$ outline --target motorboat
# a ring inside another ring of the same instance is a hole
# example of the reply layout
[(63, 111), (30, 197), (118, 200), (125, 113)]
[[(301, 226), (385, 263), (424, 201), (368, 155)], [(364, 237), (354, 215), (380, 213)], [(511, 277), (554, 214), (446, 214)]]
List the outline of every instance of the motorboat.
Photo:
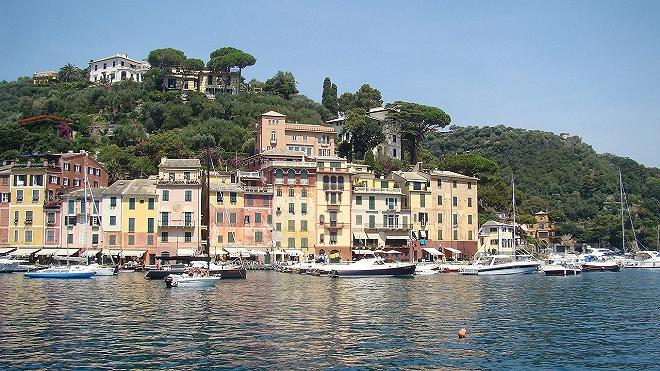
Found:
[(112, 276), (117, 275), (118, 271), (118, 267), (113, 267), (103, 266), (96, 263), (95, 263), (87, 265), (88, 269), (92, 270), (96, 273), (95, 276)]
[(223, 278), (218, 275), (209, 275), (209, 271), (207, 269), (195, 267), (191, 267), (181, 274), (169, 274), (164, 280), (167, 288), (178, 287), (212, 287), (216, 285), (218, 281)]
[(241, 264), (230, 263), (226, 264), (222, 264), (210, 263), (203, 261), (194, 261), (191, 266), (195, 268), (201, 268), (208, 269), (210, 276), (218, 276), (223, 279), (246, 279), (246, 268)]
[(416, 268), (416, 264), (412, 263), (404, 263), (400, 262), (386, 263), (381, 257), (374, 257), (370, 258), (364, 258), (358, 261), (347, 264), (332, 264), (322, 268), (327, 272), (329, 276), (338, 277), (383, 277), (412, 276), (415, 272)]
[(660, 268), (660, 253), (656, 251), (644, 250), (646, 251), (636, 251), (634, 258), (629, 261), (624, 262), (624, 268)]
[(549, 265), (544, 265), (541, 269), (544, 274), (548, 276), (566, 276), (577, 275), (581, 273), (583, 269), (579, 265), (563, 264), (547, 264)]
[(430, 275), (437, 274), (441, 272), (440, 268), (440, 264), (432, 262), (424, 262), (422, 263), (418, 262), (416, 266), (415, 273), (415, 275)]
[(439, 269), (441, 273), (455, 273), (460, 272), (462, 268), (466, 266), (466, 264), (453, 263), (447, 262), (449, 263), (445, 263), (439, 264)]
[(16, 260), (6, 259), (0, 259), (0, 273), (8, 273), (15, 272), (19, 270), (19, 267), (20, 261)]
[(65, 279), (88, 278), (93, 277), (96, 273), (96, 272), (87, 268), (87, 266), (75, 265), (70, 266), (54, 267), (44, 269), (37, 271), (24, 273), (24, 277), (31, 278)]
[(519, 255), (515, 256), (507, 255), (482, 255), (472, 264), (464, 266), (459, 273), (466, 275), (500, 275), (523, 274), (533, 273), (537, 271), (541, 263), (533, 259), (528, 255)]
[(579, 260), (582, 266), (583, 271), (587, 272), (596, 271), (611, 271), (615, 272), (621, 270), (621, 265), (614, 259), (614, 252), (608, 249), (598, 248), (587, 248), (587, 253), (579, 255)]

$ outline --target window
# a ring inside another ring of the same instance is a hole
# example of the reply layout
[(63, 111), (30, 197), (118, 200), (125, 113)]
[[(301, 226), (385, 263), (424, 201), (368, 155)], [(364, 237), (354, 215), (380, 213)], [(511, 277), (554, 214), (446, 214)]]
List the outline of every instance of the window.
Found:
[(74, 179), (74, 187), (79, 187), (80, 185), (80, 179)]
[(394, 148), (392, 150), (392, 156), (396, 158), (397, 156), (397, 150), (398, 149)]
[(453, 188), (457, 188), (457, 182), (455, 179), (453, 182), (452, 180)]
[(75, 205), (73, 200), (69, 200), (68, 203), (68, 214), (74, 214), (75, 212)]
[(98, 245), (99, 241), (99, 235), (97, 233), (93, 233), (95, 234), (92, 234), (92, 244), (94, 245)]
[(473, 231), (468, 231), (468, 240), (472, 240), (473, 238)]
[(63, 178), (63, 186), (68, 186), (69, 184), (69, 179), (67, 178)]
[(442, 230), (438, 230), (437, 233), (437, 240), (442, 240), (443, 238), (443, 232)]
[(467, 218), (468, 224), (472, 224), (473, 220), (473, 216), (472, 215), (468, 215), (468, 220)]
[(250, 216), (248, 215), (244, 215), (244, 225), (249, 225), (250, 223)]
[(370, 210), (374, 210), (375, 208), (375, 196), (369, 196), (369, 200), (368, 198), (369, 204), (369, 208)]
[(109, 245), (113, 246), (116, 245), (116, 241), (117, 237), (116, 235), (110, 235), (109, 238)]
[(184, 242), (192, 242), (192, 233), (190, 232), (184, 232)]
[(356, 205), (362, 205), (362, 196), (356, 196)]
[(470, 189), (472, 188), (472, 182), (467, 182), (467, 188)]
[(419, 182), (412, 182), (413, 186), (413, 190), (421, 190), (421, 183)]
[(453, 214), (453, 226), (454, 228), (458, 226), (458, 214)]
[(276, 193), (277, 196), (280, 197), (282, 196), (282, 190), (281, 188), (277, 188)]
[(128, 231), (131, 232), (135, 232), (135, 218), (129, 218), (128, 221)]
[(148, 201), (148, 210), (154, 210), (154, 207), (155, 203), (154, 198), (149, 198)]
[(294, 189), (293, 188), (289, 188), (288, 193), (289, 197), (294, 197), (295, 195)]
[(224, 236), (220, 235), (218, 235), (217, 238), (218, 243), (223, 243), (224, 239)]
[(301, 226), (300, 230), (303, 231), (307, 231), (307, 222), (306, 220), (302, 220), (301, 222)]
[(443, 215), (442, 213), (438, 213), (437, 216), (437, 223), (442, 223), (443, 221)]
[(161, 242), (168, 242), (169, 238), (169, 233), (165, 231), (164, 231), (162, 232), (161, 233)]
[(185, 212), (183, 213), (184, 217), (184, 226), (189, 227), (193, 225), (193, 221), (192, 219), (193, 213), (191, 212)]
[(459, 231), (455, 230), (453, 232), (453, 238), (454, 240), (458, 240), (458, 232)]
[(82, 213), (86, 212), (86, 200), (81, 200), (80, 203), (80, 212)]
[(269, 224), (272, 224), (272, 215), (268, 214), (267, 217), (267, 222), (265, 223)]
[(27, 223), (31, 223), (33, 220), (33, 211), (28, 210), (28, 211), (25, 212), (25, 222)]
[(452, 205), (455, 207), (459, 206), (458, 205), (458, 198), (457, 196), (453, 196), (452, 201)]
[(288, 238), (288, 247), (291, 248), (295, 248), (295, 238)]
[(116, 226), (116, 221), (117, 217), (115, 216), (110, 216), (109, 219), (109, 225), (112, 226)]
[(442, 195), (438, 195), (437, 198), (437, 205), (440, 206), (443, 204), (443, 200)]
[(468, 206), (468, 207), (472, 207), (472, 199), (473, 198), (469, 197), (467, 202)]
[(154, 218), (148, 218), (147, 229), (147, 233), (154, 233), (154, 226), (155, 222)]
[(154, 236), (152, 235), (148, 235), (147, 238), (147, 242), (146, 242), (148, 246), (154, 245)]
[(356, 224), (358, 225), (362, 225), (362, 215), (356, 215)]
[(47, 229), (46, 238), (48, 240), (46, 241), (51, 243), (55, 242), (55, 230), (51, 229)]
[(307, 189), (305, 188), (304, 187), (301, 191), (301, 197), (306, 198), (307, 196)]
[(231, 205), (235, 205), (237, 201), (237, 193), (235, 192), (230, 192), (230, 203)]
[(113, 196), (110, 199), (110, 207), (116, 207), (117, 205), (117, 197)]
[(307, 203), (301, 203), (301, 212), (303, 215), (307, 214)]
[(30, 175), (30, 186), (43, 186), (43, 176), (41, 175)]
[(20, 190), (20, 189), (16, 191), (16, 201), (18, 202), (22, 202), (23, 200), (23, 190)]
[(294, 205), (296, 204), (292, 203), (289, 203), (288, 210), (289, 213), (291, 214), (295, 214)]
[(73, 244), (74, 242), (74, 235), (72, 234), (68, 234), (67, 237), (67, 243), (69, 244)]
[(235, 232), (228, 232), (228, 237), (227, 242), (230, 243), (234, 243), (235, 241)]
[(262, 242), (263, 238), (263, 232), (259, 231), (255, 231), (254, 240), (258, 243)]
[(235, 225), (236, 223), (237, 217), (236, 213), (230, 213), (229, 217), (229, 221), (230, 225)]
[(39, 190), (33, 190), (32, 193), (32, 201), (34, 202), (38, 202), (39, 200), (39, 194), (40, 194)]
[(289, 220), (288, 223), (288, 231), (295, 231), (295, 221), (293, 220)]
[(425, 194), (420, 194), (420, 207), (425, 207), (426, 202), (425, 201)]
[(131, 234), (132, 235), (128, 235), (128, 245), (134, 245), (135, 243), (135, 235)]
[(252, 194), (249, 194), (245, 195), (245, 204), (248, 206), (252, 206), (254, 203), (254, 196)]
[(255, 219), (254, 217), (255, 223), (256, 224), (261, 224), (262, 222), (262, 214), (258, 212), (256, 213), (255, 214)]
[(2, 193), (1, 197), (1, 202), (8, 203), (6, 202), (10, 202), (10, 193)]
[(276, 223), (276, 231), (281, 231), (282, 229), (281, 223)]
[(135, 210), (135, 202), (136, 202), (135, 198), (129, 198), (129, 210)]
[(192, 200), (192, 191), (190, 190), (185, 190), (185, 202), (191, 202)]
[(307, 248), (308, 246), (308, 238), (301, 238), (301, 246), (299, 247), (303, 248)]
[(216, 202), (221, 204), (223, 203), (224, 197), (222, 192), (216, 192)]
[(222, 212), (216, 212), (216, 223), (220, 224), (223, 223), (224, 215)]
[(169, 190), (163, 190), (162, 193), (162, 198), (161, 196), (162, 201), (169, 201)]
[(375, 228), (375, 215), (369, 215), (368, 222), (369, 229), (370, 228)]
[(184, 180), (190, 180), (191, 174), (190, 172), (184, 172)]
[(322, 243), (324, 243), (324, 234), (320, 234), (319, 238), (319, 242)]
[(271, 143), (275, 143), (277, 142), (276, 133), (275, 131), (271, 131), (270, 141)]

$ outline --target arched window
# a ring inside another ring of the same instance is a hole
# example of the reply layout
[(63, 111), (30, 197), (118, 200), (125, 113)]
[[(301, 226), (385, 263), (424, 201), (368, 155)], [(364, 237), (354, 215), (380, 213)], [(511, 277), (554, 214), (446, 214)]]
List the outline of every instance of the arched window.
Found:
[(291, 169), (289, 169), (288, 172), (288, 179), (290, 180), (295, 179), (295, 170)]
[(301, 172), (301, 179), (308, 179), (308, 173), (306, 169), (303, 169)]
[(323, 214), (322, 213), (319, 217), (319, 222), (320, 224), (324, 224), (324, 219), (325, 219)]
[(330, 181), (332, 184), (336, 184), (337, 182), (336, 176), (331, 176)]
[(343, 189), (344, 185), (344, 177), (339, 175), (338, 180), (339, 189)]
[(329, 182), (329, 178), (328, 176), (324, 176), (323, 178), (323, 182), (324, 184), (328, 184)]
[(277, 141), (276, 138), (276, 133), (275, 131), (271, 131), (271, 135), (270, 139), (271, 143), (275, 143)]
[(283, 170), (281, 169), (276, 169), (275, 173), (275, 177), (278, 179), (282, 179), (283, 177)]

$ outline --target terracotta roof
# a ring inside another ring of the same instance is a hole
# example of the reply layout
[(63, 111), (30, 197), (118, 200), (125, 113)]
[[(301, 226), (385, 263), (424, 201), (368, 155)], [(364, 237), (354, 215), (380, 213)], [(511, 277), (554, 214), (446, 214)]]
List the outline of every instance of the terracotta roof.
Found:
[(306, 131), (313, 132), (311, 131), (321, 132), (336, 133), (334, 128), (321, 125), (311, 124), (305, 124), (285, 123), (285, 130), (294, 131)]
[(211, 191), (224, 191), (239, 192), (243, 192), (244, 190), (241, 186), (241, 185), (234, 183), (221, 183), (219, 184), (211, 184), (209, 187)]
[[(94, 198), (94, 200), (101, 200), (101, 199), (105, 193), (106, 188), (92, 188), (87, 190), (87, 198)], [(68, 193), (63, 193), (62, 196), (64, 198), (84, 198), (85, 193), (84, 189), (77, 189), (69, 191)]]
[(121, 195), (125, 189), (129, 186), (132, 181), (133, 180), (118, 180), (113, 183), (113, 184), (106, 188), (104, 194), (107, 195)]

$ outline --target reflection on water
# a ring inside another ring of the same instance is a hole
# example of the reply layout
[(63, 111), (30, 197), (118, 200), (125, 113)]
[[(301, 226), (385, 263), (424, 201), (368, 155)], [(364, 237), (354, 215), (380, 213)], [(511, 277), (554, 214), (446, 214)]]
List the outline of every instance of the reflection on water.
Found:
[[(100, 277), (82, 281), (29, 280), (18, 274), (0, 275), (0, 369), (89, 367), (94, 368), (179, 368), (183, 367), (308, 368), (342, 367), (413, 368), (597, 368), (647, 368), (660, 366), (660, 312), (657, 303), (660, 272), (627, 270), (617, 273), (589, 273), (576, 277), (547, 277), (540, 275), (497, 277), (477, 277), (449, 274), (409, 278), (337, 279), (251, 271), (246, 281), (223, 281), (214, 289), (165, 289), (162, 282), (144, 280), (140, 274), (125, 273), (117, 277)], [(469, 331), (467, 339), (457, 340), (456, 332), (463, 326)]]

